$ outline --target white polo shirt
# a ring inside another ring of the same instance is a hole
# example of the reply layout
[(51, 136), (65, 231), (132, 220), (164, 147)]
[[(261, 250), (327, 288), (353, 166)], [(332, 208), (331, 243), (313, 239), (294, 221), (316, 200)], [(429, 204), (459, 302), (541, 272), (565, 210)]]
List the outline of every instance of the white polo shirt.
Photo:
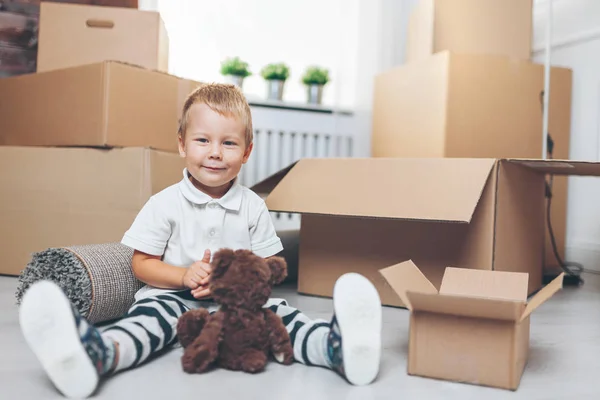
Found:
[[(248, 249), (262, 257), (270, 257), (284, 249), (276, 232), (264, 200), (251, 190), (240, 185), (237, 178), (231, 188), (222, 198), (214, 199), (196, 188), (188, 177), (187, 169), (184, 169), (181, 181), (152, 196), (139, 212), (130, 228), (124, 235), (122, 244), (151, 255), (162, 256), (165, 263), (176, 266), (186, 267), (202, 259), (205, 250), (209, 249), (212, 255), (221, 248)], [(136, 300), (174, 290), (159, 289), (146, 285), (136, 295)]]

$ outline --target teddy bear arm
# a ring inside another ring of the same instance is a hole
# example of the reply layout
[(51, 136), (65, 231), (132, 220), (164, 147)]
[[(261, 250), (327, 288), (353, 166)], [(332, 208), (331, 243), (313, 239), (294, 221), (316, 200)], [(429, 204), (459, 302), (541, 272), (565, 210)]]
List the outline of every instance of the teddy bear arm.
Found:
[(205, 324), (209, 317), (209, 312), (205, 309), (195, 309), (185, 312), (179, 319), (177, 325), (177, 333), (178, 339), (183, 348), (185, 348), (195, 340), (200, 334)]
[(197, 373), (206, 371), (217, 358), (219, 346), (223, 336), (223, 331), (224, 313), (218, 310), (215, 314), (210, 315), (200, 334), (185, 350), (182, 359), (183, 370), (190, 373)]
[(268, 309), (264, 309), (265, 317), (269, 334), (269, 343), (271, 351), (278, 362), (285, 364), (291, 364), (293, 361), (293, 350), (289, 334), (281, 318), (272, 311)]

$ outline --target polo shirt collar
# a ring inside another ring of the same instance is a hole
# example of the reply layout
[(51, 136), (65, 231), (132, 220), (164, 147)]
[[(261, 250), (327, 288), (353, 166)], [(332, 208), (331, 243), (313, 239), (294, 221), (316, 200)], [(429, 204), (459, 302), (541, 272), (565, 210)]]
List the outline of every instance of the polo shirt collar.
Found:
[(188, 172), (187, 168), (184, 168), (183, 173), (183, 179), (180, 183), (180, 189), (185, 198), (190, 202), (201, 205), (206, 204), (212, 201), (220, 204), (223, 208), (234, 211), (239, 211), (242, 199), (242, 189), (238, 181), (238, 177), (235, 178), (232, 186), (226, 194), (222, 198), (215, 199), (196, 188), (188, 177)]

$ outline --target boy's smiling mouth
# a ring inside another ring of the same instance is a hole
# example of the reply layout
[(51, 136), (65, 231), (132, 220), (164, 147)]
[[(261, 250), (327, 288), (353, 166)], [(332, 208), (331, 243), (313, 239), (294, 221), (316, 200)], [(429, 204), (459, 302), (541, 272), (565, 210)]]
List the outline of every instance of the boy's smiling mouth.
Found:
[(210, 171), (221, 171), (226, 169), (223, 167), (204, 166), (201, 166), (204, 168)]

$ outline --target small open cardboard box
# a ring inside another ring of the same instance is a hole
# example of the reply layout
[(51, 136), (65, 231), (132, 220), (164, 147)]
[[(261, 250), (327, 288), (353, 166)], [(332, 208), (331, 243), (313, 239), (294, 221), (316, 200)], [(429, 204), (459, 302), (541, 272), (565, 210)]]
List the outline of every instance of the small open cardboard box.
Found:
[(410, 310), (410, 325), (407, 374), (514, 390), (518, 388), (528, 357), (529, 344), (530, 314), (562, 288), (563, 273), (527, 301), (528, 277), (526, 273), (491, 271), (447, 267), (445, 271), (439, 292), (411, 260), (380, 270), (380, 272)]
[(528, 273), (527, 294), (532, 294), (542, 287), (546, 206), (545, 195), (545, 176), (549, 173), (560, 175), (600, 175), (600, 163), (578, 161), (456, 158), (315, 158), (299, 160), (252, 187), (254, 191), (266, 197), (266, 204), (272, 212), (301, 213), (298, 271), (298, 292), (311, 295), (331, 296), (335, 282), (345, 272), (358, 272), (370, 279), (378, 290), (384, 305), (403, 306), (402, 301), (378, 271), (384, 268), (412, 259), (434, 287), (439, 289), (445, 268), (452, 265), (470, 269)]

